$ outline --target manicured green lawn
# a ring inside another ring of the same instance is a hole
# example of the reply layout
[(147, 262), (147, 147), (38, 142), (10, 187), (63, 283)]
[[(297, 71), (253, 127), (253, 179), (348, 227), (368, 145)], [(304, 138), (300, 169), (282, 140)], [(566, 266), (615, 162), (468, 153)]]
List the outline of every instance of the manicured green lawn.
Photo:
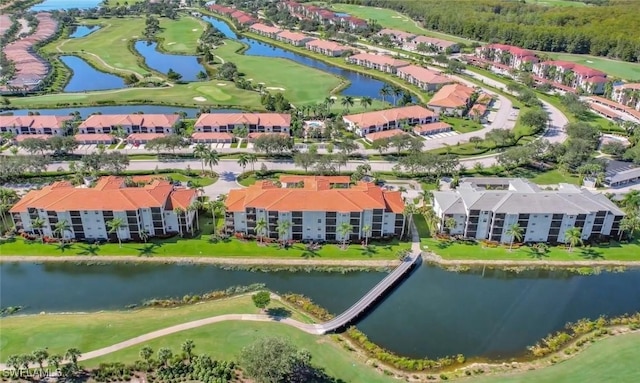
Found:
[(183, 183), (186, 183), (190, 181), (201, 187), (208, 186), (214, 183), (218, 178), (204, 177), (196, 176), (198, 177), (192, 177), (177, 173), (167, 173), (162, 176), (169, 177), (175, 181), (179, 181)]
[(524, 0), (528, 3), (536, 4), (545, 6), (556, 7), (583, 7), (587, 5), (582, 2), (578, 1), (558, 0)]
[(158, 38), (162, 40), (162, 49), (170, 53), (181, 53), (194, 54), (198, 45), (198, 39), (204, 31), (205, 23), (200, 20), (190, 16), (183, 16), (176, 22), (172, 22), (165, 18), (160, 18), (162, 31), (158, 34)]
[(631, 81), (636, 81), (640, 80), (640, 64), (609, 59), (601, 57), (586, 55), (581, 55), (561, 53), (553, 53), (545, 52), (543, 53), (557, 60), (564, 60), (574, 62), (605, 72), (611, 76), (618, 77)]
[(454, 241), (441, 241), (431, 238), (421, 240), (423, 247), (427, 245), (429, 250), (439, 255), (444, 259), (457, 260), (531, 260), (539, 259), (553, 261), (598, 261), (602, 260), (631, 261), (640, 261), (640, 243), (638, 239), (631, 243), (622, 245), (612, 242), (610, 246), (577, 247), (572, 252), (558, 247), (550, 247), (547, 254), (540, 256), (526, 246), (509, 251), (508, 244), (500, 247), (492, 248), (485, 248), (480, 244), (475, 245), (458, 243)]
[(242, 241), (235, 239), (230, 239), (213, 244), (209, 242), (209, 234), (211, 230), (202, 229), (207, 233), (192, 239), (185, 239), (178, 236), (163, 240), (151, 240), (147, 243), (123, 243), (122, 248), (116, 243), (109, 243), (101, 245), (92, 245), (79, 243), (69, 244), (62, 248), (59, 244), (42, 244), (38, 241), (26, 242), (21, 238), (1, 244), (0, 252), (3, 255), (40, 256), (72, 256), (77, 255), (78, 257), (95, 255), (157, 257), (240, 257), (263, 258), (300, 259), (339, 259), (366, 260), (377, 259), (382, 260), (395, 259), (397, 251), (401, 249), (409, 248), (409, 244), (395, 242), (372, 244), (366, 250), (359, 244), (353, 244), (345, 250), (340, 249), (339, 245), (327, 244), (319, 250), (309, 252), (304, 244), (295, 244), (287, 249), (281, 249), (277, 243), (260, 246), (254, 241)]
[(414, 21), (407, 16), (393, 10), (388, 9), (346, 4), (334, 4), (328, 5), (324, 4), (329, 8), (339, 12), (347, 13), (353, 16), (359, 17), (366, 20), (375, 20), (384, 28), (391, 28), (405, 31), (411, 33), (439, 38), (462, 43), (468, 44), (474, 41), (430, 30), (425, 29), (420, 26)]
[(462, 118), (452, 117), (443, 117), (442, 121), (447, 123), (451, 125), (456, 132), (462, 133), (466, 133), (476, 131), (482, 129), (483, 127), (479, 122)]
[(564, 173), (556, 169), (540, 173), (539, 173), (534, 177), (530, 179), (533, 183), (541, 185), (546, 185), (562, 183), (568, 183), (578, 185), (580, 184), (580, 178), (576, 176), (570, 174)]
[(606, 382), (627, 383), (636, 383), (640, 378), (638, 363), (640, 359), (640, 333), (632, 333), (601, 340), (591, 345), (579, 354), (564, 362), (540, 370), (523, 372), (514, 374), (479, 377), (461, 380), (461, 382), (486, 383), (498, 382), (503, 383), (596, 383)]

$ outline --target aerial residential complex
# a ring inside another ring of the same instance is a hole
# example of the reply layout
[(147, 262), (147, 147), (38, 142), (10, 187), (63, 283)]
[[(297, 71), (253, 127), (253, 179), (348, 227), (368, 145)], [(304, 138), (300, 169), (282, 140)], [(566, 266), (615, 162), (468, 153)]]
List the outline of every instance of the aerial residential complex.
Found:
[(172, 134), (174, 127), (181, 119), (179, 115), (175, 114), (118, 114), (110, 115), (105, 114), (101, 115), (91, 115), (78, 126), (79, 134), (112, 133), (121, 128), (126, 134), (145, 133), (153, 133)]
[[(100, 178), (94, 187), (75, 187), (66, 181), (56, 182), (39, 190), (31, 190), (15, 204), (10, 210), (16, 229), (39, 234), (38, 230), (42, 230), (42, 235), (54, 237), (55, 224), (65, 220), (69, 226), (61, 235), (68, 239), (116, 240), (118, 237), (123, 240), (140, 240), (143, 232), (149, 237), (170, 235), (190, 231), (194, 224), (195, 212), (187, 209), (197, 199), (197, 192), (193, 189), (178, 188), (163, 180), (154, 180), (142, 187), (126, 187), (125, 178), (111, 176)], [(109, 233), (108, 222), (118, 217), (124, 221), (124, 226), (116, 233)], [(38, 229), (33, 227), (33, 221), (38, 218), (44, 219), (44, 228)]]
[[(433, 204), (434, 210), (439, 219), (440, 231), (469, 238), (502, 242), (509, 242), (513, 239), (507, 233), (510, 225), (517, 224), (524, 230), (523, 242), (537, 242), (564, 243), (566, 230), (573, 227), (580, 228), (582, 240), (611, 237), (617, 238), (620, 232), (620, 222), (625, 214), (604, 195), (589, 192), (574, 185), (560, 184), (559, 190), (547, 191), (524, 179), (482, 178), (464, 178), (455, 190), (433, 192)], [(445, 224), (450, 217), (455, 220), (455, 227), (448, 229)]]
[(472, 105), (472, 96), (476, 91), (475, 89), (461, 84), (450, 84), (442, 87), (432, 98), (427, 105), (439, 114), (462, 116)]
[(416, 105), (383, 110), (343, 116), (343, 120), (348, 130), (355, 132), (359, 136), (363, 137), (371, 133), (398, 128), (404, 123), (410, 125), (425, 124), (438, 121), (439, 119), (438, 115), (432, 111), (423, 107)]
[(212, 133), (233, 133), (236, 128), (246, 128), (249, 133), (283, 133), (288, 135), (290, 132), (291, 116), (289, 114), (275, 113), (212, 113), (210, 114), (201, 114), (194, 125), (195, 132)]
[(11, 133), (17, 135), (63, 135), (69, 130), (66, 125), (66, 122), (72, 119), (70, 116), (35, 115), (34, 115), (32, 116), (0, 116), (0, 133)]
[[(404, 205), (400, 192), (383, 190), (372, 183), (361, 182), (349, 186), (350, 180), (347, 176), (312, 177), (281, 177), (282, 188), (269, 181), (260, 181), (248, 188), (231, 190), (225, 202), (226, 208), (225, 225), (230, 232), (288, 240), (340, 241), (345, 239), (340, 231), (340, 225), (346, 223), (352, 228), (347, 236), (349, 240), (361, 240), (365, 237), (374, 238), (397, 236), (401, 235), (405, 222), (403, 213)], [(278, 224), (284, 221), (289, 222), (289, 226), (283, 238), (279, 233)], [(256, 232), (256, 222), (263, 220), (268, 224), (266, 229), (263, 233)]]

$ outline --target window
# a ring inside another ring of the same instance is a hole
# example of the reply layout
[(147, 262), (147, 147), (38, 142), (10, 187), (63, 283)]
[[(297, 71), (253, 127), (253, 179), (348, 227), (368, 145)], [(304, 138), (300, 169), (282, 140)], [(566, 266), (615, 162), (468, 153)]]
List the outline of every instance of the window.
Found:
[(323, 220), (319, 219), (316, 221), (320, 224), (322, 221)]
[(317, 231), (321, 231), (321, 228), (317, 228)]
[(484, 218), (482, 222), (484, 223), (488, 222), (487, 221), (486, 217), (485, 220)]

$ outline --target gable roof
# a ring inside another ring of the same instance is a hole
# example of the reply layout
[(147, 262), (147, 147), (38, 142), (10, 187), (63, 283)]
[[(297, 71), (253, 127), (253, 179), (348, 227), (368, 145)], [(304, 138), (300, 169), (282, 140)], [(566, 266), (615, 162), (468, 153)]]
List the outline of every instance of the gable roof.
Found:
[(433, 106), (451, 108), (466, 106), (475, 90), (473, 88), (460, 84), (450, 84), (442, 87), (432, 98), (427, 105)]
[(156, 127), (163, 127), (168, 128), (173, 126), (180, 118), (180, 116), (176, 114), (105, 114), (103, 115), (91, 115), (80, 124), (79, 128), (96, 128), (111, 127), (120, 125), (125, 126)]
[(398, 69), (398, 74), (404, 74), (408, 75), (421, 82), (429, 84), (444, 84), (453, 82), (453, 80), (440, 74), (439, 72), (433, 71), (419, 66), (413, 65), (409, 65), (399, 68)]
[(33, 115), (31, 116), (0, 116), (0, 127), (18, 127), (41, 128), (62, 129), (64, 126), (64, 122), (72, 119), (71, 116), (41, 115)]
[(194, 127), (213, 126), (240, 125), (245, 124), (249, 125), (272, 126), (281, 126), (285, 127), (290, 125), (291, 117), (289, 114), (275, 113), (206, 113), (200, 115), (195, 124)]
[(425, 119), (431, 117), (435, 117), (437, 113), (418, 105), (410, 105), (412, 106), (399, 107), (385, 110), (368, 112), (344, 116), (343, 119), (348, 121), (353, 124), (363, 127), (382, 125), (386, 124), (392, 121), (397, 121), (407, 119)]

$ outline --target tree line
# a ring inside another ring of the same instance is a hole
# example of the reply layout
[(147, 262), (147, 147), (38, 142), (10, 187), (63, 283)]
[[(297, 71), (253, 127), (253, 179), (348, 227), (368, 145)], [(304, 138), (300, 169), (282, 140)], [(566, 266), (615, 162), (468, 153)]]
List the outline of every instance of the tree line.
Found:
[(475, 1), (457, 1), (453, 7), (449, 2), (438, 0), (342, 0), (338, 2), (394, 9), (422, 23), (425, 28), (481, 41), (506, 43), (530, 49), (552, 52), (562, 52), (610, 57), (633, 62), (640, 62), (640, 2), (628, 0), (609, 1), (600, 6), (576, 7), (547, 7), (520, 1), (479, 0)]

